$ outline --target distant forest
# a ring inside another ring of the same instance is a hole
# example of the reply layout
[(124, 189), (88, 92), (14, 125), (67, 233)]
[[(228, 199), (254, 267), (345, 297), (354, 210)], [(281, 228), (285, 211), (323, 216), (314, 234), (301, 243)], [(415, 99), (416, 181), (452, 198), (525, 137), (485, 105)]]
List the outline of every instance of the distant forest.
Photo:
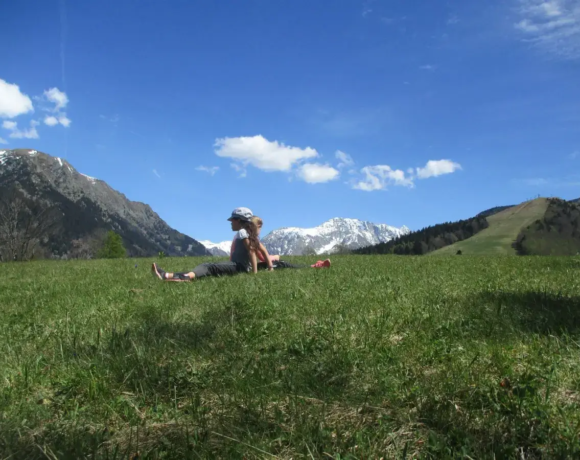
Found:
[(489, 226), (487, 219), (481, 216), (477, 216), (470, 219), (435, 225), (408, 234), (388, 242), (362, 248), (353, 251), (353, 254), (386, 254), (409, 255), (422, 255), (449, 245), (462, 240), (469, 238)]

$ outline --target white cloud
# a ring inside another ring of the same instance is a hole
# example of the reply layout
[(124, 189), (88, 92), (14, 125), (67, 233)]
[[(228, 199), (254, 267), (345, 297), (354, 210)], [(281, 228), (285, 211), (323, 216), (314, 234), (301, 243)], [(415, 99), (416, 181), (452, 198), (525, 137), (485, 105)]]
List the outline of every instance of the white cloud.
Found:
[(415, 179), (424, 179), (454, 172), (455, 171), (461, 169), (460, 165), (449, 160), (431, 160), (422, 168), (408, 168), (405, 172), (399, 169), (395, 170), (387, 165), (366, 166), (359, 171), (365, 176), (362, 180), (357, 180), (351, 182), (352, 188), (365, 191), (385, 190), (389, 185), (402, 186), (413, 188)]
[(0, 137), (0, 144), (9, 144), (7, 143), (9, 142), (4, 139)]
[(69, 100), (65, 92), (60, 91), (57, 87), (44, 91), (44, 95), (47, 100), (55, 104), (53, 111), (57, 112), (64, 108), (68, 104)]
[(59, 123), (65, 127), (69, 127), (71, 123), (71, 119), (67, 118), (66, 114), (61, 114), (58, 119)]
[(46, 116), (44, 120), (44, 123), (49, 126), (54, 126), (59, 124), (59, 123), (65, 127), (69, 127), (71, 123), (71, 120), (67, 118), (66, 114), (62, 113), (63, 114), (57, 114), (58, 118), (54, 116)]
[(361, 171), (365, 176), (364, 180), (353, 183), (353, 188), (359, 190), (368, 191), (383, 190), (389, 185), (413, 187), (414, 186), (412, 177), (406, 177), (404, 171), (400, 170), (393, 170), (389, 165), (378, 165), (374, 166), (368, 166), (361, 169)]
[(339, 150), (338, 149), (335, 153), (335, 157), (339, 160), (339, 164), (337, 166), (339, 169), (345, 167), (351, 166), (355, 163), (354, 162), (351, 156), (346, 153)]
[(266, 172), (277, 171), (290, 171), (294, 165), (303, 160), (319, 156), (317, 151), (309, 147), (303, 148), (288, 146), (277, 141), (270, 141), (259, 135), (251, 137), (241, 137), (216, 139), (215, 145), (215, 152), (217, 156), (230, 158), (238, 162), (243, 166), (251, 165)]
[(0, 118), (12, 118), (30, 112), (34, 111), (31, 99), (27, 95), (22, 93), (18, 85), (8, 83), (0, 78)]
[(58, 124), (59, 122), (57, 118), (53, 116), (46, 116), (44, 120), (44, 123), (49, 126), (54, 126)]
[(521, 19), (513, 25), (522, 35), (524, 40), (533, 46), (547, 53), (567, 59), (575, 59), (580, 58), (580, 2), (576, 0), (519, 0), (519, 6), (518, 13)]
[(10, 121), (4, 121), (2, 127), (10, 131), (9, 137), (12, 138), (23, 139), (21, 138), (33, 139), (37, 139), (39, 136), (36, 127), (40, 123), (34, 120), (31, 120), (29, 129), (22, 130), (18, 129), (16, 122)]
[(300, 166), (297, 171), (297, 174), (299, 178), (308, 183), (324, 183), (336, 179), (340, 174), (338, 170), (326, 164), (325, 165), (316, 163), (307, 163)]
[(419, 67), (422, 70), (435, 70), (436, 66), (430, 64), (426, 64)]
[(461, 169), (460, 165), (449, 160), (432, 160), (428, 161), (424, 168), (417, 168), (417, 177), (420, 179), (424, 179), (432, 177), (436, 177), (445, 174), (449, 174)]
[[(53, 127), (59, 124), (66, 128), (70, 126), (71, 121), (63, 110), (69, 102), (68, 96), (57, 88), (56, 87), (45, 90), (42, 97), (35, 97), (41, 104), (41, 109), (52, 114), (45, 116), (44, 121), (45, 125)], [(46, 104), (48, 102), (55, 105), (52, 107), (47, 107)]]
[(215, 166), (216, 167), (197, 166), (199, 167), (195, 168), (197, 171), (201, 171), (206, 172), (212, 176), (219, 170), (219, 167)]
[(158, 177), (159, 178), (161, 178), (160, 174), (155, 170), (157, 169), (153, 169), (152, 171), (154, 175)]

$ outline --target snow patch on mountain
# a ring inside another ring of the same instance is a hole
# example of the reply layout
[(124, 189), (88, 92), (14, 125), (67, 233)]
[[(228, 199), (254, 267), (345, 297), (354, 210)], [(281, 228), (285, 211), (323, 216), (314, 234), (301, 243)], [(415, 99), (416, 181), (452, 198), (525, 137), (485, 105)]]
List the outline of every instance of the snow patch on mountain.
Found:
[(409, 233), (410, 231), (407, 227), (403, 226), (399, 228), (384, 224), (380, 224), (348, 218), (333, 218), (316, 227), (312, 228), (287, 227), (275, 230), (268, 234), (262, 241), (271, 254), (288, 255), (301, 255), (312, 251), (318, 254), (328, 254), (334, 252), (341, 247), (345, 247), (349, 249), (354, 249), (389, 241)]
[(82, 173), (79, 173), (84, 177), (90, 182), (94, 185), (95, 184), (96, 184), (97, 179), (95, 178)]
[(232, 241), (225, 241), (218, 243), (214, 243), (208, 240), (198, 241), (214, 256), (229, 256), (231, 247)]

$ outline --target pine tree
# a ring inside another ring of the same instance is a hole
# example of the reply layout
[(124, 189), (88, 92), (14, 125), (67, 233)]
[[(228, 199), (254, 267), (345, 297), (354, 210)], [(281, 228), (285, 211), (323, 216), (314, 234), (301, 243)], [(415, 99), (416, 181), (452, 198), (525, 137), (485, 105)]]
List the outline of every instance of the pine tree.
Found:
[(99, 252), (98, 255), (99, 258), (122, 258), (126, 257), (126, 251), (123, 245), (121, 236), (113, 231), (109, 231), (104, 241), (103, 246)]

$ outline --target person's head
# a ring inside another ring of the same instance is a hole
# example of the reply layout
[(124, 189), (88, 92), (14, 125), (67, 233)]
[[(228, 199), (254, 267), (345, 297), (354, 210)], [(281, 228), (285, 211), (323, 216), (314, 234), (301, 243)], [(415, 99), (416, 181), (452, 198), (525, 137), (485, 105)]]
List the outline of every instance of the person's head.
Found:
[(231, 227), (233, 231), (238, 231), (243, 228), (243, 223), (248, 223), (253, 216), (252, 211), (248, 208), (244, 207), (240, 207), (233, 210), (230, 217), (228, 219), (231, 223)]
[(254, 216), (251, 218), (251, 222), (255, 225), (257, 230), (257, 234), (259, 235), (262, 227), (263, 225), (263, 221), (260, 217), (256, 216)]

